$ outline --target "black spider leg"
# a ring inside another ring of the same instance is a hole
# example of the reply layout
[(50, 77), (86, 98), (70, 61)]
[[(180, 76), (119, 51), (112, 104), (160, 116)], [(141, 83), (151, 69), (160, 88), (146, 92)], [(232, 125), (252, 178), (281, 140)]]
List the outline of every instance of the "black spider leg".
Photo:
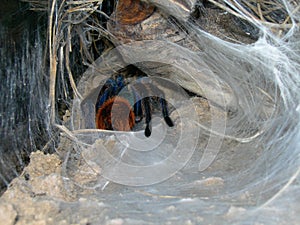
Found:
[(145, 119), (146, 125), (145, 132), (145, 136), (148, 137), (150, 136), (152, 131), (151, 124), (151, 112), (150, 101), (150, 97), (146, 97), (142, 99), (142, 103), (144, 107), (145, 111)]
[(98, 96), (96, 104), (96, 112), (106, 101), (115, 96), (116, 96), (125, 85), (124, 84), (124, 78), (120, 75), (118, 75), (116, 79), (112, 78), (107, 79), (107, 80), (101, 89)]
[(98, 95), (98, 96), (95, 108), (97, 113), (99, 108), (101, 108), (104, 103), (110, 98), (113, 97), (115, 90), (114, 90), (117, 85), (117, 84), (114, 79), (110, 78), (105, 82), (105, 83), (101, 89)]
[(166, 123), (169, 127), (173, 127), (174, 125), (173, 121), (172, 120), (169, 116), (169, 114), (166, 100), (162, 97), (160, 97), (160, 101), (162, 109), (162, 113), (165, 121)]
[(137, 110), (137, 113), (142, 115), (143, 113), (142, 107), (144, 109), (145, 119), (146, 124), (145, 133), (144, 133), (146, 137), (149, 137), (150, 136), (152, 131), (151, 124), (151, 109), (150, 102), (149, 91), (146, 84), (143, 84), (142, 79), (144, 78), (138, 78), (137, 82), (133, 85), (132, 86), (132, 90), (134, 94), (136, 102), (134, 110)]
[[(107, 79), (105, 83), (101, 89), (99, 93), (95, 107), (95, 112), (97, 115), (98, 110), (99, 110), (102, 108), (106, 101), (118, 95), (121, 89), (125, 86), (124, 79), (121, 75), (119, 75), (114, 79), (115, 78), (111, 78)], [(111, 127), (110, 129), (112, 129), (111, 124), (106, 120), (104, 120), (106, 127)]]
[(142, 101), (138, 99), (141, 99), (140, 96), (139, 97), (137, 93), (134, 93), (136, 102), (134, 105), (134, 109), (135, 119), (136, 122), (140, 122), (143, 118), (142, 103)]
[(151, 84), (151, 90), (154, 91), (155, 95), (158, 95), (159, 97), (160, 102), (162, 110), (162, 115), (166, 123), (169, 127), (173, 127), (174, 125), (174, 124), (172, 120), (169, 116), (169, 114), (166, 100), (165, 99), (164, 93), (158, 88), (155, 85)]

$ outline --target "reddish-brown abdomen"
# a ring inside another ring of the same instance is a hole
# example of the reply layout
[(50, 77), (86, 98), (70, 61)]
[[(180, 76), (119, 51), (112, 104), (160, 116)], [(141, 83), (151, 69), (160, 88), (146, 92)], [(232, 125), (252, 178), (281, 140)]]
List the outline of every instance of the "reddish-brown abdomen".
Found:
[(119, 97), (114, 97), (109, 99), (97, 110), (95, 121), (97, 130), (98, 129), (114, 130), (123, 131), (131, 131), (135, 124), (135, 116), (128, 101), (126, 99)]

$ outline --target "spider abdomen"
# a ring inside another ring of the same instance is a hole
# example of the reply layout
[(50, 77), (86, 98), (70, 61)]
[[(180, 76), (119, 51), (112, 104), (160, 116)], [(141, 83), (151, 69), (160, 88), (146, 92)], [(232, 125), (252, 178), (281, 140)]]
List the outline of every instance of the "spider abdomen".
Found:
[(124, 98), (117, 96), (111, 98), (104, 102), (102, 106), (98, 108), (97, 112), (96, 113), (96, 127), (99, 129), (113, 130), (124, 131), (131, 131), (135, 124), (135, 115), (129, 102)]

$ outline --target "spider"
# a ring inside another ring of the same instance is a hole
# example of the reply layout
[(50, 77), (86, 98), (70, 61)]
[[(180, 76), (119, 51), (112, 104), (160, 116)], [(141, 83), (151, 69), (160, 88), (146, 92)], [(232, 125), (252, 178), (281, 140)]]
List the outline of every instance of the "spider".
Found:
[(146, 127), (144, 133), (146, 137), (150, 136), (152, 131), (151, 126), (151, 122), (152, 110), (151, 106), (154, 94), (157, 96), (160, 103), (163, 117), (167, 125), (170, 127), (174, 126), (173, 122), (169, 116), (168, 107), (162, 91), (149, 81), (149, 77), (143, 77), (139, 76), (136, 81), (131, 84), (125, 81), (124, 77), (120, 73), (116, 76), (108, 79), (100, 90), (95, 107), (95, 121), (97, 129), (115, 130), (124, 131), (131, 131), (136, 123), (140, 122), (145, 116)]

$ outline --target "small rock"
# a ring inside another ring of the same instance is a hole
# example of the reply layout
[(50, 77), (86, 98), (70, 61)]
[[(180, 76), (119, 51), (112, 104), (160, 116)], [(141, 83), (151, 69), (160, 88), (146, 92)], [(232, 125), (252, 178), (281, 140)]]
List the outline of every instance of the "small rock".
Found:
[(224, 216), (231, 218), (229, 217), (234, 217), (238, 214), (241, 214), (245, 212), (246, 210), (245, 208), (239, 207), (231, 206), (228, 211), (226, 215)]
[(120, 218), (116, 218), (116, 219), (109, 220), (106, 224), (107, 225), (120, 225), (124, 224), (124, 220)]
[(15, 224), (15, 222), (17, 218), (17, 212), (16, 212), (11, 204), (1, 204), (0, 207), (0, 225), (11, 225)]

